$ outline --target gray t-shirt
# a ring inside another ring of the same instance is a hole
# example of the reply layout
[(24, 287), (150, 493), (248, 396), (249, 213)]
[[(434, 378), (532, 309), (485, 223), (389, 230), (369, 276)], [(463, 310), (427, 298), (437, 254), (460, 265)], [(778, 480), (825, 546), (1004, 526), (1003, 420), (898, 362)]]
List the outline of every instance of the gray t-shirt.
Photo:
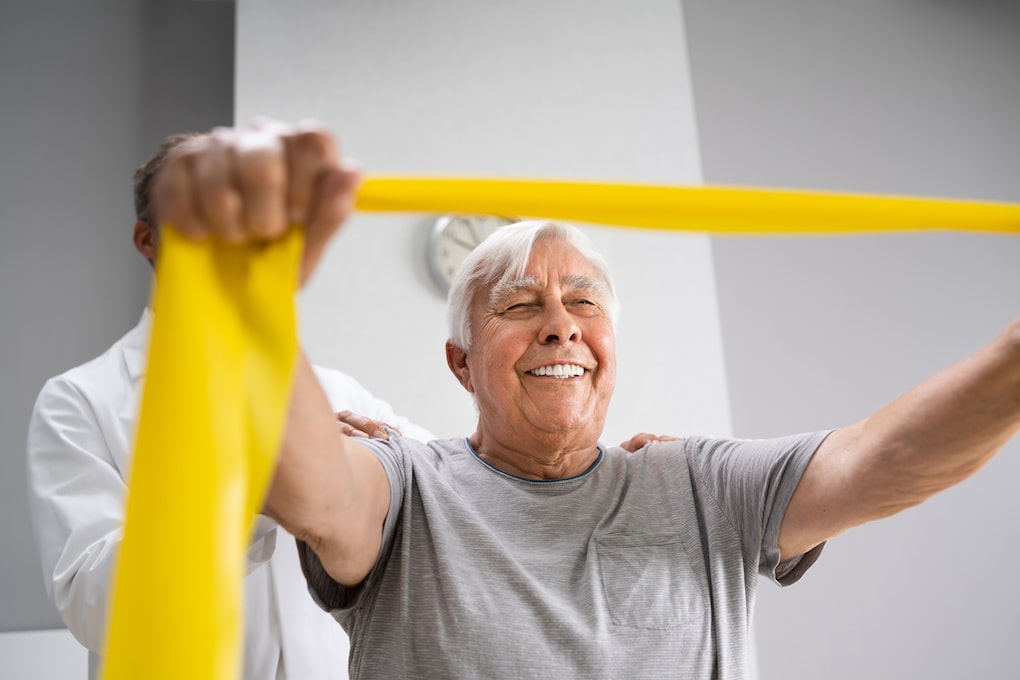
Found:
[(351, 679), (442, 678), (745, 678), (748, 634), (759, 572), (783, 584), (795, 582), (817, 557), (821, 547), (779, 566), (778, 536), (783, 515), (809, 459), (827, 433), (816, 433), (771, 440), (697, 439), (652, 444), (632, 455), (619, 448), (602, 449), (598, 460), (586, 473), (564, 480), (534, 481), (511, 476), (485, 463), (464, 439), (434, 441), (425, 445), (410, 439), (362, 440), (384, 464), (392, 494), (378, 563), (361, 586), (348, 590), (329, 578), (308, 545), (299, 546), (312, 594), (344, 627), (352, 638)]

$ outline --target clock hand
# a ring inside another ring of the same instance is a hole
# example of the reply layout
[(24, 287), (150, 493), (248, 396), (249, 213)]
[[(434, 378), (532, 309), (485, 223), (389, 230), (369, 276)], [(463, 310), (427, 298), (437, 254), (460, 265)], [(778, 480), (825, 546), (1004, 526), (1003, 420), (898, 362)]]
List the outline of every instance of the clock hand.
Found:
[(469, 250), (473, 249), (476, 245), (463, 240), (451, 234), (446, 237), (454, 243), (463, 247)]

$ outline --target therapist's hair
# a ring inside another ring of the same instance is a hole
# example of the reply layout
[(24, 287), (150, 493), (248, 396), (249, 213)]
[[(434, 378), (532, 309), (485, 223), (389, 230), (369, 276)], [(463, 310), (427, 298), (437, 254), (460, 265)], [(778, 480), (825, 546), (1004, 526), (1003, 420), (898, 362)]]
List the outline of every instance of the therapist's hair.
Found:
[(573, 225), (557, 222), (533, 220), (515, 223), (501, 228), (487, 238), (467, 256), (454, 278), (448, 297), (448, 326), (450, 343), (462, 349), (470, 350), (473, 339), (470, 315), (474, 295), (482, 290), (514, 281), (524, 276), (534, 245), (541, 239), (557, 239), (572, 245), (587, 259), (605, 285), (606, 307), (609, 318), (615, 327), (620, 308), (610, 273), (604, 257), (592, 248), (586, 235)]
[(153, 181), (165, 165), (171, 153), (185, 142), (202, 134), (195, 132), (189, 132), (170, 135), (163, 140), (149, 159), (135, 170), (133, 177), (134, 206), (137, 220), (149, 222), (155, 226), (156, 217), (151, 206), (151, 190)]

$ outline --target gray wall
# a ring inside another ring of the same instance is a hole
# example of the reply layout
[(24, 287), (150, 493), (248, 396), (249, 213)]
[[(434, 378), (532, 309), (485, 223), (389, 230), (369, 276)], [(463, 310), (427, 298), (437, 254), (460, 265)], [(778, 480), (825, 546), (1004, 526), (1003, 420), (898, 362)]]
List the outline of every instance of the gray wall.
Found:
[(0, 7), (0, 295), (3, 388), (0, 392), (0, 495), (0, 631), (46, 628), (62, 625), (45, 594), (27, 515), (24, 455), (26, 425), (36, 395), (46, 378), (97, 355), (136, 322), (149, 292), (148, 266), (132, 247), (131, 174), (167, 133), (233, 122), (233, 3), (178, 0), (90, 0), (4, 0)]
[[(899, 0), (775, 0), (771, 2), (686, 0), (685, 10), (705, 180), (709, 182), (1020, 201), (1020, 4), (1011, 1)], [(713, 239), (734, 430), (738, 435), (758, 437), (838, 425), (862, 418), (927, 375), (975, 350), (1020, 313), (1020, 238), (988, 235), (921, 234), (858, 238), (780, 239)], [(977, 476), (924, 505), (883, 522), (859, 528), (829, 543), (819, 564), (794, 588), (761, 587), (756, 625), (762, 678), (1017, 678), (1015, 643), (1020, 592), (1016, 585), (1016, 486), (1020, 476), (1020, 442), (1015, 441)]]

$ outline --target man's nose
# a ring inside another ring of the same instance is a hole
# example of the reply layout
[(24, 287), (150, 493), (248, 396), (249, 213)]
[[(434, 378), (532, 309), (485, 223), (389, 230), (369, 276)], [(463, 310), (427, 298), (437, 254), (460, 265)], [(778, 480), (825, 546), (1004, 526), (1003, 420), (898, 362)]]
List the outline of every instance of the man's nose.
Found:
[(581, 330), (575, 319), (562, 304), (548, 305), (543, 318), (543, 326), (540, 332), (540, 341), (545, 344), (562, 344), (579, 341), (581, 337)]

